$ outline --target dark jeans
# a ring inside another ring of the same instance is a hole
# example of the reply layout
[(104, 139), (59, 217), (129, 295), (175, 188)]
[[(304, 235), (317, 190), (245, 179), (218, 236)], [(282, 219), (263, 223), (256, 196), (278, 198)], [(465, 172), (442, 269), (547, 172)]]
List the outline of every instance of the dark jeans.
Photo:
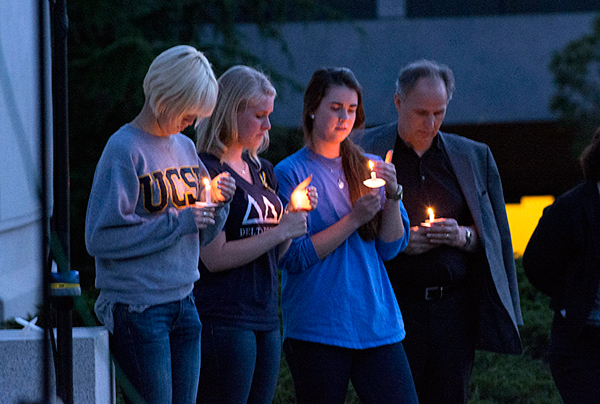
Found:
[(438, 300), (428, 301), (422, 298), (403, 298), (399, 292), (397, 296), (407, 334), (403, 344), (410, 364), (420, 404), (462, 404), (467, 403), (469, 391), (469, 382), (475, 355), (475, 329), (477, 314), (477, 306), (472, 299), (468, 288), (462, 288), (451, 292)]
[(198, 380), (200, 369), (200, 339), (201, 325), (192, 295), (179, 301), (147, 307), (133, 305), (117, 304), (114, 309), (114, 331), (110, 338), (111, 351), (117, 364), (122, 370), (134, 389), (141, 395), (142, 401), (133, 394), (124, 386), (125, 403), (162, 404), (194, 404), (196, 397)]
[(417, 398), (411, 374), (402, 343), (398, 343), (367, 349), (350, 349), (286, 338), (283, 345), (283, 350), (293, 378), (297, 404), (343, 404), (345, 400), (349, 381), (351, 381), (361, 402), (367, 404), (417, 404)]
[(548, 357), (553, 378), (561, 396), (566, 404), (595, 404), (600, 403), (600, 328), (594, 327), (584, 327), (580, 332), (576, 332), (573, 326), (563, 319), (560, 313), (556, 313), (552, 324), (550, 345)]
[(279, 370), (281, 353), (281, 338), (279, 328), (271, 331), (255, 331), (212, 323), (204, 318), (202, 334), (202, 365), (198, 392), (197, 403), (232, 404), (250, 403), (255, 404), (270, 404), (274, 397)]

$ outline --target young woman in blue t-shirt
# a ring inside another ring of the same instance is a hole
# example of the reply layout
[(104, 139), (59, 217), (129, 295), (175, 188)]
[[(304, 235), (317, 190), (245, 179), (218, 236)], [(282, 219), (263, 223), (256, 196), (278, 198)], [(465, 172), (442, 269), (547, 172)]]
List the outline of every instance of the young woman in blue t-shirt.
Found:
[[(360, 87), (353, 73), (344, 67), (317, 70), (308, 84), (304, 97), (303, 124), (306, 146), (278, 164), (274, 170), (280, 182), (280, 196), (283, 201), (289, 200), (292, 190), (309, 174), (313, 174), (313, 182), (319, 193), (319, 206), (308, 214), (308, 233), (295, 239), (280, 263), (283, 270), (281, 305), (283, 314), (284, 352), (293, 377), (296, 399), (299, 404), (344, 403), (350, 380), (362, 403), (417, 403), (417, 398), (409, 366), (401, 342), (405, 335), (402, 319), (383, 261), (392, 258), (408, 244), (408, 217), (400, 199), (401, 189), (397, 183), (394, 165), (372, 155), (364, 155), (348, 137), (352, 129), (362, 127), (364, 116)], [(386, 182), (385, 186), (374, 190), (367, 188), (362, 182), (371, 176), (369, 160), (373, 162), (373, 171)]]

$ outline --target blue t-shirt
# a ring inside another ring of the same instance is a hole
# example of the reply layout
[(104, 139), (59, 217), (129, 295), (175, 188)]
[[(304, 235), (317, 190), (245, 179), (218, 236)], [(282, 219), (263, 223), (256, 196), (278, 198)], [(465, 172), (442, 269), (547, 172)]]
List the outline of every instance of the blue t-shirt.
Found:
[[(319, 198), (317, 209), (308, 214), (308, 231), (305, 236), (295, 239), (280, 263), (283, 270), (281, 301), (284, 337), (355, 349), (371, 348), (401, 341), (405, 335), (401, 314), (383, 262), (392, 258), (405, 248), (408, 242), (409, 221), (405, 210), (400, 200), (402, 220), (406, 231), (401, 239), (388, 243), (379, 240), (365, 241), (355, 232), (323, 260), (319, 260), (310, 237), (329, 227), (351, 212), (352, 206), (341, 163), (341, 157), (328, 159), (311, 151), (305, 147), (278, 164), (274, 169), (280, 184), (280, 197), (285, 204), (296, 185), (312, 173), (313, 177), (311, 184), (317, 188)], [(366, 155), (372, 160), (381, 160), (378, 156)], [(384, 188), (382, 187), (382, 206), (384, 201)]]
[[(194, 288), (196, 303), (202, 322), (208, 320), (226, 325), (232, 325), (254, 330), (272, 330), (279, 327), (278, 300), (277, 248), (273, 248), (255, 260), (239, 267), (216, 273), (209, 272), (200, 259), (199, 267), (201, 276)], [(278, 186), (271, 163), (261, 158), (261, 169), (244, 154), (244, 159), (248, 164), (254, 183), (247, 182), (226, 164), (220, 164), (218, 157), (201, 152), (200, 156), (212, 177), (226, 170), (236, 179), (236, 190), (230, 205), (230, 212), (224, 227), (227, 241), (233, 241), (253, 236), (269, 230), (277, 225), (283, 213), (283, 206), (276, 193)]]

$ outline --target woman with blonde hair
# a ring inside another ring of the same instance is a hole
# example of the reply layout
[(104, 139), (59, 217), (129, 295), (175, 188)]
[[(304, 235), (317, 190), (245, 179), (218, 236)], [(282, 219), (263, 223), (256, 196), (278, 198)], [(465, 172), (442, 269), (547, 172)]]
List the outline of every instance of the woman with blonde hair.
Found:
[(144, 80), (145, 103), (140, 113), (111, 136), (97, 165), (87, 210), (85, 236), (87, 250), (96, 260), (96, 287), (101, 290), (95, 306), (96, 315), (110, 333), (110, 348), (116, 363), (130, 383), (122, 383), (125, 403), (166, 404), (190, 404), (195, 402), (200, 364), (200, 334), (201, 326), (192, 293), (194, 282), (198, 279), (199, 237), (202, 244), (211, 241), (223, 226), (228, 210), (227, 202), (235, 191), (235, 181), (225, 175), (214, 178), (212, 199), (218, 202), (216, 207), (198, 208), (194, 204), (200, 198), (198, 182), (208, 174), (196, 153), (193, 142), (180, 131), (211, 114), (216, 102), (218, 86), (208, 60), (193, 47), (181, 45), (169, 49), (157, 56), (151, 64)]
[[(194, 289), (198, 311), (203, 324), (202, 337), (202, 366), (199, 384), (198, 403), (272, 403), (277, 381), (281, 351), (280, 328), (278, 313), (278, 287), (277, 260), (290, 244), (292, 238), (302, 236), (306, 231), (306, 212), (284, 207), (277, 195), (278, 185), (271, 163), (258, 157), (258, 153), (266, 148), (269, 142), (268, 131), (271, 127), (269, 117), (273, 109), (276, 91), (265, 75), (247, 66), (233, 66), (219, 78), (219, 94), (214, 114), (199, 126), (197, 148), (211, 175), (227, 171), (235, 178), (237, 187), (225, 226), (213, 242), (201, 248), (200, 277)], [(307, 192), (314, 208), (316, 202), (316, 191), (310, 187)]]

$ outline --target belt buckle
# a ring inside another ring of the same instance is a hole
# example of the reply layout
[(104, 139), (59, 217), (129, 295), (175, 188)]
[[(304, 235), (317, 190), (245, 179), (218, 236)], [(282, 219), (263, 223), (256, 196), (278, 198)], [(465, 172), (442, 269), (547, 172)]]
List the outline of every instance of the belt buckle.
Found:
[(439, 286), (435, 286), (437, 287), (426, 287), (425, 290), (425, 300), (428, 301), (438, 300), (442, 298), (443, 294), (443, 287)]

